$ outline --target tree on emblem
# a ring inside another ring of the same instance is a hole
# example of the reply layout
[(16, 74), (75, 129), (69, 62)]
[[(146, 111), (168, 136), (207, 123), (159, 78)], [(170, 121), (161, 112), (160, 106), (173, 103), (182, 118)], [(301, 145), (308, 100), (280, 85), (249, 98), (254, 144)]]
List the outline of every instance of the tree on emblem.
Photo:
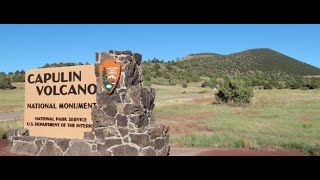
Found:
[(105, 83), (107, 80), (107, 74), (105, 66), (103, 69), (103, 74), (102, 75), (103, 79), (103, 83)]

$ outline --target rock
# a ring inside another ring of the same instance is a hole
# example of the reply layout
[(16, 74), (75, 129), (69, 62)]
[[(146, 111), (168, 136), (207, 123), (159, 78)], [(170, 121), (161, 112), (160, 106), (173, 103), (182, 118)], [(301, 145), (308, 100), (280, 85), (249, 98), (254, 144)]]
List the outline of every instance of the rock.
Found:
[(133, 56), (135, 61), (139, 66), (142, 60), (142, 55), (138, 53), (134, 53)]
[(29, 130), (24, 128), (19, 128), (17, 132), (17, 136), (29, 136)]
[(160, 125), (160, 127), (152, 128), (150, 131), (150, 135), (151, 139), (155, 139), (162, 136), (163, 134), (163, 129)]
[(143, 133), (148, 132), (148, 130), (144, 128), (138, 128), (137, 131), (137, 133)]
[(106, 139), (105, 142), (105, 146), (107, 149), (113, 146), (122, 144), (122, 140), (120, 139)]
[(35, 140), (35, 137), (25, 136), (23, 136), (19, 138), (21, 139), (19, 140), (27, 142), (31, 142)]
[(106, 60), (114, 59), (114, 58), (111, 54), (106, 52), (102, 52), (101, 54), (100, 52), (100, 63), (101, 63)]
[(118, 129), (122, 137), (126, 136), (128, 133), (128, 129), (126, 128), (120, 128)]
[(124, 109), (123, 110), (125, 115), (127, 115), (131, 114), (132, 109), (133, 105), (131, 104), (125, 104)]
[(19, 129), (9, 129), (7, 132), (7, 138), (10, 139), (12, 139), (10, 138), (17, 135), (17, 130)]
[(133, 57), (131, 56), (126, 56), (124, 59), (126, 63), (128, 62), (132, 62), (133, 61)]
[(44, 141), (46, 141), (42, 139), (38, 139), (36, 140), (35, 141), (35, 142), (37, 149), (36, 153), (38, 153), (40, 150), (43, 144)]
[(162, 150), (157, 150), (156, 153), (157, 156), (166, 156), (165, 153), (166, 149), (164, 148), (160, 149)]
[(163, 139), (156, 139), (154, 142), (155, 150), (159, 150), (163, 148), (165, 145), (165, 140)]
[(117, 122), (117, 126), (126, 127), (127, 127), (127, 125), (128, 121), (126, 116), (125, 115), (117, 114), (116, 118)]
[(151, 93), (147, 88), (143, 88), (142, 90), (141, 97), (141, 102), (143, 106), (143, 108), (150, 110), (152, 110), (153, 109), (155, 105), (154, 104), (154, 98)]
[(55, 142), (49, 141), (47, 140), (45, 144), (44, 144), (42, 149), (38, 154), (38, 155), (43, 156), (62, 156), (63, 154), (59, 147), (54, 143)]
[(117, 93), (120, 94), (126, 94), (126, 89), (117, 89)]
[(66, 152), (65, 155), (66, 156), (98, 156), (99, 154), (95, 152), (92, 152), (91, 147), (88, 143), (86, 143), (83, 141), (74, 141)]
[(115, 51), (114, 54), (117, 55), (121, 55), (121, 52), (119, 51)]
[(127, 94), (128, 95), (129, 95), (133, 102), (133, 104), (140, 104), (142, 89), (140, 86), (133, 86), (129, 88)]
[(128, 115), (133, 114), (141, 114), (142, 110), (141, 106), (137, 104), (125, 104), (124, 109), (124, 114)]
[(70, 139), (57, 139), (56, 142), (57, 146), (61, 148), (59, 149), (61, 149), (63, 153), (68, 149), (69, 145)]
[(13, 145), (12, 150), (13, 153), (22, 154), (32, 155), (36, 155), (37, 151), (37, 146), (35, 144), (27, 142), (19, 141), (17, 141), (16, 144)]
[(91, 114), (94, 128), (101, 127), (111, 126), (115, 125), (115, 119), (107, 116), (105, 115), (104, 111), (103, 111), (97, 107), (94, 107), (92, 110)]
[(129, 143), (129, 138), (127, 137), (123, 139), (124, 144), (125, 143)]
[[(95, 75), (96, 77), (100, 77), (99, 68), (99, 64), (94, 64), (95, 71)], [(101, 82), (99, 81), (97, 80), (97, 82)]]
[(129, 137), (131, 138), (131, 142), (138, 145), (139, 147), (143, 147), (142, 148), (147, 146), (150, 145), (150, 140), (148, 135), (146, 134), (130, 134)]
[(108, 127), (104, 129), (103, 130), (104, 137), (109, 137), (116, 136), (118, 134), (116, 130), (114, 130), (116, 129), (112, 127)]
[(148, 116), (144, 113), (143, 113), (138, 116), (134, 116), (130, 117), (130, 121), (135, 124), (136, 127), (141, 128), (145, 127), (149, 125), (149, 121)]
[(97, 150), (97, 146), (96, 145), (92, 145), (92, 151), (96, 151)]
[(124, 103), (126, 103), (130, 104), (132, 101), (132, 100), (129, 94), (126, 94), (124, 99)]
[(94, 141), (93, 140), (95, 139), (95, 136), (93, 132), (84, 132), (84, 140)]
[(124, 114), (124, 104), (123, 103), (119, 103), (117, 106), (117, 113), (122, 114)]
[(128, 125), (129, 129), (134, 130), (135, 128), (133, 123), (129, 122)]
[[(97, 93), (102, 93), (104, 90), (102, 86), (102, 84), (99, 77), (96, 77), (97, 89)], [(102, 106), (101, 104), (100, 106)], [(96, 104), (96, 106), (97, 106), (97, 105)]]
[(156, 153), (154, 149), (150, 147), (142, 149), (142, 155), (145, 156), (156, 156)]
[[(118, 92), (121, 99), (121, 102), (124, 103), (126, 94), (125, 92), (123, 93), (119, 93), (119, 90)], [(120, 84), (119, 82), (118, 85)]]
[(115, 117), (115, 116), (117, 113), (117, 104), (115, 103), (110, 102), (112, 103), (107, 104), (105, 108), (103, 108), (103, 110), (107, 115), (111, 117)]
[(122, 54), (132, 56), (132, 52), (130, 51), (122, 51)]
[(138, 156), (139, 154), (138, 149), (136, 149), (136, 148), (129, 145), (120, 145), (122, 146), (117, 146), (111, 149), (112, 152), (114, 156)]
[(96, 137), (99, 143), (100, 142), (104, 142), (105, 138), (103, 130), (105, 129), (94, 129), (94, 132)]
[(130, 63), (126, 65), (125, 76), (125, 86), (128, 87), (134, 86), (139, 84), (140, 83), (139, 78), (139, 72), (137, 66), (138, 65), (134, 62)]
[(107, 150), (106, 145), (104, 145), (98, 144), (97, 147), (97, 151), (98, 151), (100, 155), (105, 156), (110, 156), (113, 154), (111, 152)]
[(96, 55), (96, 62), (99, 63), (100, 61), (100, 54), (102, 53), (95, 53)]
[(121, 100), (119, 94), (118, 95), (117, 91), (113, 91), (113, 93), (111, 94), (109, 94), (105, 91), (104, 91), (100, 93), (98, 91), (97, 94), (97, 103), (103, 105), (107, 105), (111, 103), (121, 103)]

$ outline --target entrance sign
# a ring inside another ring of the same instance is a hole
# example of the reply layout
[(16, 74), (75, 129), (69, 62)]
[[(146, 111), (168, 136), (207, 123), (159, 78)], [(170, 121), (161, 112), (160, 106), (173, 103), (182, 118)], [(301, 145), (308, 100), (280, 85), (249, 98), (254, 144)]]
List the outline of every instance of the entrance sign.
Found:
[(120, 77), (121, 70), (121, 66), (120, 64), (116, 64), (116, 61), (114, 60), (104, 60), (99, 66), (99, 68), (100, 78), (104, 88), (106, 89), (107, 93), (111, 94), (116, 87), (119, 79)]
[(83, 139), (84, 135), (84, 132), (90, 132), (92, 129), (91, 109), (96, 105), (96, 96), (97, 88), (96, 77), (94, 71), (94, 65), (83, 65), (79, 66), (75, 66), (52, 68), (47, 68), (30, 70), (26, 73), (25, 92), (25, 101), (24, 128), (29, 129), (30, 136), (41, 136), (57, 138), (72, 138)]

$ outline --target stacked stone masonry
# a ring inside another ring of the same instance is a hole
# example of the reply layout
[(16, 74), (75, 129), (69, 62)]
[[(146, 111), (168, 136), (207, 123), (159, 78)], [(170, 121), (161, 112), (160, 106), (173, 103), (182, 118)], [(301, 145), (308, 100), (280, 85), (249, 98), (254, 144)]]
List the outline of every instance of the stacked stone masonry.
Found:
[[(170, 151), (168, 127), (162, 126), (155, 126), (155, 120), (153, 113), (155, 94), (154, 89), (142, 86), (142, 72), (140, 66), (142, 58), (141, 54), (133, 53), (130, 51), (117, 51), (111, 50), (108, 52), (96, 53), (95, 71), (98, 89), (97, 94), (97, 104), (92, 110), (93, 131), (84, 133), (84, 139), (62, 139), (42, 137), (35, 137), (29, 136), (29, 131), (23, 128), (19, 129), (13, 129), (8, 132), (8, 138), (10, 141), (10, 149), (13, 153), (44, 156), (117, 156), (168, 156)], [(107, 59), (114, 59), (117, 63), (121, 64), (121, 75), (116, 89), (109, 95), (102, 86), (99, 76), (98, 65)]]

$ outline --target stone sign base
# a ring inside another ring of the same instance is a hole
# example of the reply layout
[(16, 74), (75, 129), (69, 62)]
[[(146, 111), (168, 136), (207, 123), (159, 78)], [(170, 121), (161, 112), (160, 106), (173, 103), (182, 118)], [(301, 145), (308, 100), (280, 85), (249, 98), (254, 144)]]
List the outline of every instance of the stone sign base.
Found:
[(157, 127), (145, 129), (131, 129), (122, 131), (119, 131), (114, 128), (99, 128), (90, 133), (86, 133), (84, 139), (62, 139), (42, 137), (37, 137), (29, 136), (28, 130), (23, 128), (19, 129), (11, 129), (8, 133), (8, 138), (10, 142), (10, 150), (12, 153), (21, 154), (41, 156), (165, 156), (169, 155), (170, 147), (167, 145), (169, 140), (168, 128), (161, 126)]

